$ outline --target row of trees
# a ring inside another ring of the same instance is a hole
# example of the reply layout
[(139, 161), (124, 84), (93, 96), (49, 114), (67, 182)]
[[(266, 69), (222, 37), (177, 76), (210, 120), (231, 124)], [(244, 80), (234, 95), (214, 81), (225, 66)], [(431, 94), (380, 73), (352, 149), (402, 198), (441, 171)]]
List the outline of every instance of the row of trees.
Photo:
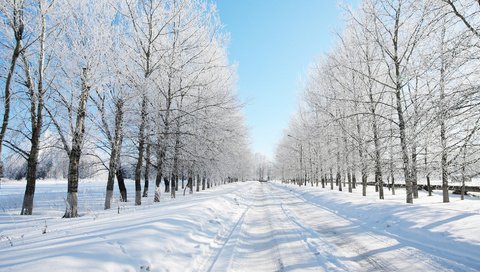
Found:
[[(480, 2), (471, 0), (363, 0), (356, 10), (347, 9), (345, 17), (345, 30), (338, 37), (335, 47), (328, 53), (316, 60), (310, 70), (301, 102), (297, 113), (290, 123), (276, 153), (276, 170), (285, 179), (294, 179), (303, 184), (320, 181), (323, 187), (329, 182), (332, 189), (335, 183), (342, 191), (342, 181), (348, 181), (349, 193), (357, 185), (357, 177), (366, 195), (367, 180), (372, 175), (380, 198), (384, 198), (383, 185), (387, 182), (394, 186), (396, 178), (406, 186), (406, 202), (411, 203), (418, 197), (419, 178), (430, 185), (430, 179), (440, 179), (442, 184), (444, 202), (449, 202), (449, 180), (459, 180), (464, 182), (478, 175), (480, 115), (479, 99), (480, 75), (479, 64), (480, 34)], [(391, 186), (393, 195), (395, 187)]]
[[(124, 179), (128, 177), (135, 180), (135, 205), (141, 205), (141, 199), (148, 196), (149, 179), (155, 180), (155, 201), (160, 201), (160, 183), (164, 182), (165, 191), (174, 197), (180, 183), (187, 181), (191, 190), (194, 180), (209, 184), (208, 180), (238, 179), (244, 176), (250, 161), (245, 123), (234, 90), (236, 75), (235, 68), (228, 62), (226, 48), (227, 38), (214, 7), (204, 0), (124, 0), (120, 1), (34, 0), (5, 0), (0, 3), (0, 62), (2, 71), (0, 84), (3, 88), (3, 121), (0, 133), (0, 175), (25, 177), (27, 181), (22, 214), (32, 214), (36, 180), (39, 176), (67, 178), (68, 182), (65, 217), (77, 217), (77, 194), (80, 178), (103, 173), (107, 180), (105, 210), (111, 207), (115, 178), (118, 182), (122, 201), (128, 201)], [(6, 147), (7, 151), (2, 153), (1, 147)]]

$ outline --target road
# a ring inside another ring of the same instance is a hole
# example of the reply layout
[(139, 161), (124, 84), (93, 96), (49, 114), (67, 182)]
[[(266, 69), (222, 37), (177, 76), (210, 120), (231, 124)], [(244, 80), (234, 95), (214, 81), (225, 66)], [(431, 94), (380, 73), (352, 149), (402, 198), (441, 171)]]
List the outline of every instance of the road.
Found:
[(249, 188), (239, 201), (245, 206), (245, 210), (229, 233), (220, 239), (218, 249), (213, 252), (204, 270), (209, 271), (448, 271), (461, 269), (463, 271), (475, 271), (475, 268), (469, 267), (450, 259), (437, 256), (429, 250), (392, 237), (358, 224), (335, 212), (305, 200), (294, 191), (278, 184), (266, 183), (258, 183)]

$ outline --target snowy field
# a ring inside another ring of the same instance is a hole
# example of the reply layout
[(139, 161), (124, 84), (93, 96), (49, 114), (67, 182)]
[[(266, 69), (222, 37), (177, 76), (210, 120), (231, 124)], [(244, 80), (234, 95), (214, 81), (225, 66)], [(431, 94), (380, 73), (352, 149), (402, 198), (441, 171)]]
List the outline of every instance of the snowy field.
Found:
[[(371, 190), (368, 197), (362, 197), (360, 187), (352, 194), (326, 189), (294, 186), (271, 182), (266, 183), (252, 182), (229, 184), (174, 199), (162, 195), (162, 203), (153, 203), (153, 198), (143, 199), (143, 206), (135, 207), (132, 202), (113, 205), (115, 209), (103, 211), (105, 182), (84, 182), (80, 183), (79, 202), (80, 218), (62, 220), (66, 183), (40, 180), (36, 190), (34, 216), (19, 216), (24, 184), (16, 182), (2, 183), (0, 190), (0, 271), (480, 271), (480, 197), (468, 197), (463, 202), (455, 195), (451, 195), (451, 203), (442, 204), (440, 192), (429, 198), (423, 191), (414, 205), (404, 204), (404, 191), (398, 188), (396, 196), (391, 196), (386, 189), (386, 200), (379, 201)], [(130, 180), (127, 184), (131, 201), (134, 197), (133, 184)]]

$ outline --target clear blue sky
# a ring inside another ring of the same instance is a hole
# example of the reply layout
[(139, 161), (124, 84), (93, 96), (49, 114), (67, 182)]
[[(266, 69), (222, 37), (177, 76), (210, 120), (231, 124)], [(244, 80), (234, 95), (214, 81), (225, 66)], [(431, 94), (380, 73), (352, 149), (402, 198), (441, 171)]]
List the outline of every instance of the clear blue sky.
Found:
[[(230, 61), (238, 63), (238, 93), (242, 101), (246, 102), (245, 110), (253, 151), (262, 153), (273, 160), (276, 145), (296, 108), (302, 85), (301, 81), (305, 76), (309, 64), (318, 56), (333, 46), (335, 33), (342, 28), (342, 10), (338, 4), (337, 0), (216, 0), (218, 10), (222, 21), (231, 36), (229, 51)], [(341, 3), (357, 3), (359, 0), (349, 0)]]

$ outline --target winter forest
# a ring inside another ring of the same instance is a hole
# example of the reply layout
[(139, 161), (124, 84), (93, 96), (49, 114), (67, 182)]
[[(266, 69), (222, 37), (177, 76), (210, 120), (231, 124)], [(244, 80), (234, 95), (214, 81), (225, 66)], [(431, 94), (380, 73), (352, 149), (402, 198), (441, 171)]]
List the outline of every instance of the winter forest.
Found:
[(412, 203), (417, 198), (420, 183), (428, 187), (431, 196), (431, 179), (440, 180), (443, 193), (443, 202), (449, 202), (449, 182), (461, 183), (463, 195), (466, 182), (479, 175), (479, 165), (480, 114), (478, 106), (479, 100), (479, 20), (480, 2), (444, 0), (424, 1), (375, 1), (362, 1), (358, 10), (348, 10), (345, 15), (346, 28), (338, 37), (334, 49), (319, 58), (311, 65), (299, 107), (278, 147), (276, 157), (277, 169), (283, 179), (287, 178), (299, 184), (320, 183), (323, 188), (337, 186), (339, 191), (347, 183), (349, 193), (359, 185), (365, 195), (368, 182), (375, 184), (379, 199), (384, 199), (384, 184), (395, 195), (395, 181), (405, 185), (406, 191), (406, 203)]
[[(345, 0), (339, 1), (225, 0), (0, 0), (0, 271), (480, 271), (480, 41), (480, 0)], [(281, 78), (296, 77), (287, 73), (290, 55), (277, 52), (276, 47), (291, 50), (295, 59), (308, 59), (295, 90), (288, 90)], [(272, 128), (259, 120), (282, 124), (276, 142), (269, 140), (271, 155), (259, 148), (258, 127)], [(289, 44), (300, 35), (332, 41), (330, 46), (316, 47), (313, 55), (304, 54), (317, 39)], [(252, 64), (275, 73), (285, 90), (269, 82), (268, 73), (253, 72)], [(273, 102), (253, 111), (262, 94), (250, 98), (245, 92), (260, 92)], [(250, 88), (253, 73), (257, 84), (267, 82), (274, 91)], [(290, 112), (273, 97), (282, 97), (294, 106)], [(296, 24), (303, 20), (317, 28), (313, 31)], [(289, 118), (280, 117), (273, 109), (282, 109)], [(319, 24), (321, 18), (332, 21), (332, 25)], [(258, 53), (263, 46), (273, 55)], [(260, 66), (274, 59), (284, 62)]]
[(1, 2), (1, 14), (2, 68), (4, 72), (4, 112), (0, 138), (3, 155), (0, 174), (11, 179), (26, 178), (26, 188), (21, 214), (32, 214), (36, 180), (40, 178), (68, 178), (67, 208), (64, 217), (77, 217), (78, 180), (102, 173), (106, 178), (105, 210), (110, 208), (116, 176), (123, 201), (127, 201), (124, 178), (135, 180), (135, 205), (141, 205), (142, 196), (147, 197), (150, 185), (158, 202), (160, 197), (160, 183), (164, 183), (166, 192), (175, 197), (179, 182), (193, 190), (193, 180), (204, 188), (229, 177), (240, 179), (248, 166), (247, 135), (240, 104), (235, 95), (235, 67), (228, 62), (226, 54), (226, 35), (212, 6), (202, 1), (177, 0), (167, 1), (33, 1), (14, 0)]

